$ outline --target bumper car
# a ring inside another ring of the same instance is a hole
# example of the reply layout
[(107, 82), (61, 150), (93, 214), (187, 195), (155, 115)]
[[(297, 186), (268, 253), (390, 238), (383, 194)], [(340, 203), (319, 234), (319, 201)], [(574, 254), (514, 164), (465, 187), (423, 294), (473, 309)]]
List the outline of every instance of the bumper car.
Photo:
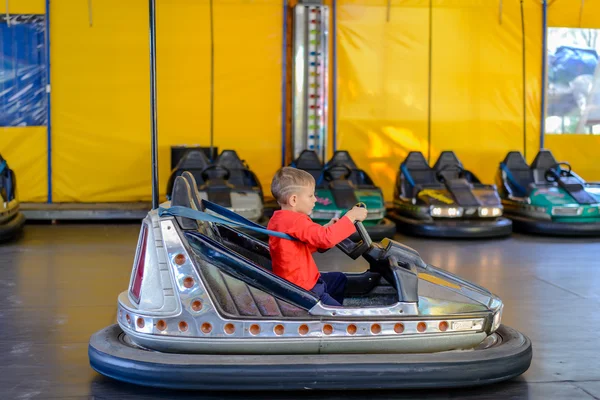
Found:
[(510, 217), (516, 230), (532, 233), (561, 236), (600, 236), (600, 184), (588, 183), (572, 171), (570, 164), (557, 161), (549, 150), (540, 150), (530, 167), (520, 152), (510, 151), (500, 165), (497, 178), (506, 215)]
[[(249, 168), (246, 162), (241, 160), (235, 150), (223, 150), (213, 164), (201, 149), (189, 149), (181, 158), (170, 175), (167, 187), (167, 193), (171, 193), (175, 179), (185, 171), (189, 171), (195, 179), (200, 197), (224, 207), (256, 223), (266, 226), (269, 219), (264, 215), (264, 197), (261, 185), (257, 177)], [(246, 231), (265, 239), (266, 235), (251, 231)]]
[(19, 203), (16, 197), (16, 177), (14, 171), (9, 168), (7, 163), (0, 154), (0, 242), (7, 241), (15, 237), (20, 233), (25, 222), (25, 217), (19, 210)]
[(424, 262), (415, 250), (389, 239), (373, 242), (362, 224), (355, 225), (362, 240), (357, 242), (347, 239), (337, 246), (352, 259), (363, 257), (371, 267), (362, 273), (350, 273), (342, 307), (327, 306), (309, 292), (273, 274), (268, 247), (265, 243), (235, 229), (239, 226), (265, 231), (259, 225), (199, 197), (189, 180), (189, 174), (175, 179), (171, 201), (148, 213), (141, 226), (129, 287), (118, 296), (117, 323), (92, 334), (88, 349), (90, 364), (99, 373), (117, 380), (141, 385), (176, 389), (219, 390), (372, 389), (473, 386), (496, 382), (516, 377), (528, 369), (532, 355), (531, 340), (517, 331), (501, 324), (503, 302), (485, 289)]
[(513, 231), (510, 219), (503, 217), (503, 207), (495, 186), (482, 184), (476, 176), (465, 168), (452, 151), (443, 151), (431, 169), (421, 152), (410, 152), (401, 164), (396, 183), (394, 198), (394, 208), (388, 213), (389, 217), (397, 223), (399, 230), (409, 234), (433, 237), (464, 238), (483, 238), (507, 236)]
[[(394, 236), (396, 229), (395, 224), (385, 216), (385, 205), (381, 189), (376, 186), (366, 172), (359, 169), (347, 151), (336, 151), (331, 160), (323, 166), (315, 152), (310, 150), (304, 150), (290, 166), (310, 172), (316, 180), (316, 193), (317, 201), (311, 217), (314, 221), (320, 224), (325, 224), (335, 217), (340, 217), (356, 203), (365, 203), (369, 211), (367, 218), (364, 222), (364, 226), (373, 239), (377, 240)], [(357, 233), (352, 239), (359, 239)]]

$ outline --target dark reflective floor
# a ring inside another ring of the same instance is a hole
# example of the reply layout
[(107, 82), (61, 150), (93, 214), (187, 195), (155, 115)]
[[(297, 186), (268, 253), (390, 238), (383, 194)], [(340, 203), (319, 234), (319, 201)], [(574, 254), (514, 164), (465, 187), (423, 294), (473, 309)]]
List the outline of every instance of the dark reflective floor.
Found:
[[(414, 398), (449, 399), (600, 399), (600, 239), (553, 239), (519, 235), (497, 241), (447, 241), (423, 240), (398, 236), (399, 240), (417, 249), (426, 261), (449, 270), (490, 289), (505, 301), (503, 322), (522, 331), (533, 340), (534, 359), (530, 370), (520, 378), (506, 383), (465, 390), (421, 391), (270, 393), (198, 393), (165, 391), (122, 384), (98, 375), (89, 366), (87, 355), (88, 339), (93, 332), (115, 322), (116, 297), (128, 284), (139, 225), (28, 225), (20, 241), (0, 246), (0, 399), (32, 399), (51, 398), (70, 399), (241, 398), (378, 399)], [(363, 271), (367, 266), (362, 260), (352, 261), (335, 250), (317, 257), (322, 270)]]

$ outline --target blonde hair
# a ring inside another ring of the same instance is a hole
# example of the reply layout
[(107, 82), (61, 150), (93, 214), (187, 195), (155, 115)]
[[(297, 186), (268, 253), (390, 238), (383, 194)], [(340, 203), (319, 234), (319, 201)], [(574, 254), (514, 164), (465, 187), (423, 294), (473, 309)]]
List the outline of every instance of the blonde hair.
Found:
[(292, 194), (297, 193), (298, 189), (309, 186), (315, 185), (315, 179), (311, 174), (305, 171), (291, 167), (284, 167), (278, 170), (273, 179), (271, 185), (271, 191), (276, 200), (280, 204), (286, 204)]

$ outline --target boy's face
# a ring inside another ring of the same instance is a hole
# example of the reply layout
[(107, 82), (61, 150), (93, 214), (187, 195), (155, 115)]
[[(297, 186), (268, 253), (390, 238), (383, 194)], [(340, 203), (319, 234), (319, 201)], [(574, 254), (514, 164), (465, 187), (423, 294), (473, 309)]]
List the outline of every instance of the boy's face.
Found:
[(291, 197), (290, 195), (289, 203), (294, 209), (295, 211), (310, 215), (314, 207), (316, 202), (315, 191), (315, 185), (311, 185), (300, 188), (297, 193), (294, 193)]

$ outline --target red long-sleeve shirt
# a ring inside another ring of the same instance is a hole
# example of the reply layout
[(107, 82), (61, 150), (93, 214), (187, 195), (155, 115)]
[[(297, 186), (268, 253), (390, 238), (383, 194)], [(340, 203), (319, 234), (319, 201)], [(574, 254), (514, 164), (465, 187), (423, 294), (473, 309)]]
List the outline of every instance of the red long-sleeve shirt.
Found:
[(315, 285), (320, 275), (311, 253), (321, 249), (328, 249), (334, 246), (355, 232), (355, 226), (346, 215), (330, 226), (324, 227), (314, 222), (305, 214), (288, 210), (278, 210), (273, 215), (268, 224), (267, 229), (285, 233), (299, 240), (296, 241), (270, 236), (269, 243), (273, 272), (277, 275), (307, 290), (311, 290)]

